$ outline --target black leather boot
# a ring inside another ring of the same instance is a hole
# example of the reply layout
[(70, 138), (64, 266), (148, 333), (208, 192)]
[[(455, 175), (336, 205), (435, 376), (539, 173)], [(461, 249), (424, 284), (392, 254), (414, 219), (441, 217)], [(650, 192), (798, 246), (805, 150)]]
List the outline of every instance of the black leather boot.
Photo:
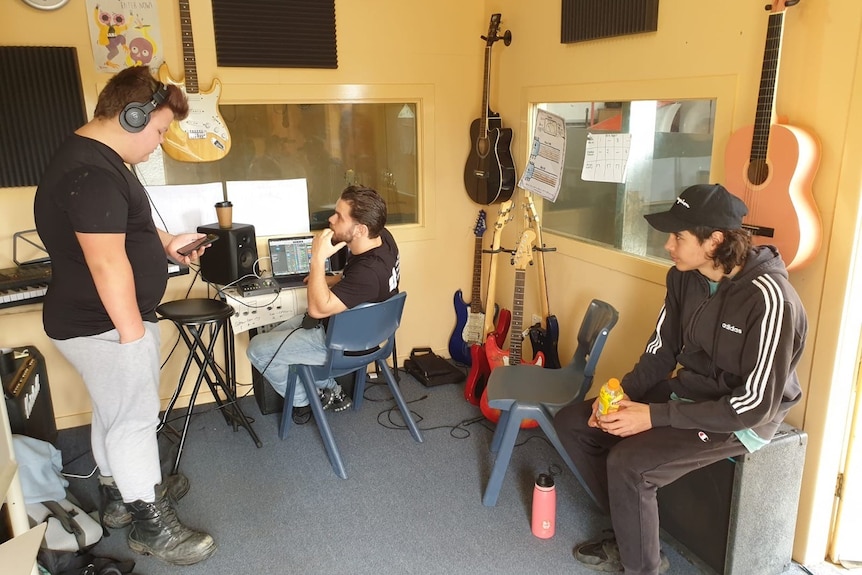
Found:
[[(123, 500), (121, 493), (112, 479), (100, 477), (99, 491), (101, 500), (99, 509), (102, 525), (112, 529), (120, 529), (129, 525), (132, 521), (132, 516)], [(168, 475), (163, 482), (168, 496), (175, 503), (188, 493), (190, 486), (189, 480), (182, 474)]]
[(138, 500), (127, 505), (132, 515), (132, 525), (128, 537), (129, 547), (135, 552), (147, 555), (152, 555), (168, 563), (176, 565), (191, 565), (206, 559), (216, 551), (217, 545), (210, 535), (187, 527), (181, 524), (163, 487), (156, 489), (156, 502), (151, 503)]

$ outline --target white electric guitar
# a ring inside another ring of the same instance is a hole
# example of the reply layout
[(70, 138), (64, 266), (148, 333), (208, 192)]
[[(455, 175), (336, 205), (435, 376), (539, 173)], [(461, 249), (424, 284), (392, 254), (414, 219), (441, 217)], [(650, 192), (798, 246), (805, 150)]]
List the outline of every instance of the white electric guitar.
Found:
[(227, 155), (231, 146), (230, 135), (218, 108), (221, 86), (218, 80), (214, 78), (211, 89), (207, 92), (200, 92), (198, 85), (191, 20), (188, 0), (179, 0), (184, 69), (185, 76), (181, 82), (170, 77), (166, 63), (159, 68), (159, 77), (162, 82), (180, 87), (187, 96), (189, 104), (189, 115), (185, 120), (173, 122), (165, 136), (163, 150), (173, 159), (186, 162), (206, 162), (219, 160)]

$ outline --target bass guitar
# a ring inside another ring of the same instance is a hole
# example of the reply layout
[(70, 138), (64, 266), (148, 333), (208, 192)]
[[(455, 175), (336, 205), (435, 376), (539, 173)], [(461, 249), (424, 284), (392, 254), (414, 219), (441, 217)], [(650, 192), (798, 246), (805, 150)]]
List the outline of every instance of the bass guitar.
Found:
[(542, 315), (545, 319), (545, 328), (539, 322), (529, 327), (529, 335), (535, 359), (539, 353), (543, 354), (545, 359), (544, 368), (557, 369), (561, 367), (558, 351), (559, 324), (555, 315), (550, 314), (548, 291), (544, 263), (544, 255), (545, 247), (542, 239), (540, 222), (531, 193), (526, 193), (528, 214), (533, 228), (536, 234), (536, 242), (538, 246), (536, 258), (542, 309)]
[(500, 309), (496, 319), (496, 326), (493, 319), (496, 306), (494, 299), (494, 291), (496, 280), (496, 255), (500, 250), (502, 229), (511, 218), (512, 200), (507, 200), (500, 205), (500, 211), (496, 221), (492, 243), (489, 267), (488, 287), (486, 294), (485, 322), (482, 341), (470, 345), (471, 366), (467, 376), (464, 391), (465, 398), (470, 404), (478, 406), (491, 371), (484, 348), (484, 341), (486, 336), (495, 340), (498, 346), (502, 346), (508, 333), (511, 320), (511, 312), (506, 309)]
[(491, 111), (489, 103), (491, 51), (494, 43), (502, 38), (507, 47), (511, 42), (511, 32), (507, 30), (503, 36), (497, 36), (501, 15), (498, 13), (491, 16), (488, 35), (481, 38), (486, 41), (485, 53), (482, 116), (474, 120), (470, 127), (471, 150), (465, 166), (464, 177), (465, 187), (470, 198), (477, 203), (487, 205), (506, 201), (511, 197), (515, 187), (516, 176), (514, 163), (510, 148), (512, 137), (512, 129), (503, 128), (500, 116)]
[(189, 113), (186, 119), (172, 122), (164, 137), (163, 148), (166, 154), (175, 160), (187, 162), (207, 162), (222, 159), (230, 151), (231, 139), (225, 123), (218, 109), (218, 105), (221, 89), (221, 83), (215, 79), (209, 92), (201, 92), (198, 85), (189, 0), (179, 0), (180, 24), (182, 39), (184, 70), (185, 75), (182, 82), (171, 78), (166, 64), (162, 64), (159, 70), (159, 79), (166, 84), (173, 84), (181, 88), (187, 97), (189, 105)]
[[(505, 366), (529, 363), (540, 366), (544, 365), (544, 356), (542, 352), (538, 352), (532, 362), (522, 361), (522, 341), (524, 337), (522, 333), (526, 267), (532, 262), (532, 246), (536, 236), (535, 232), (530, 229), (525, 229), (520, 236), (518, 246), (512, 261), (515, 267), (515, 280), (509, 348), (506, 352), (500, 348), (495, 338), (488, 336), (484, 347), (489, 366), (491, 370)], [(500, 411), (492, 408), (488, 405), (486, 386), (480, 399), (480, 407), (484, 416), (491, 421), (496, 423), (499, 419)], [(534, 427), (538, 424), (533, 420), (526, 420), (522, 423), (521, 428)]]
[(484, 339), (485, 318), (481, 300), (482, 250), (482, 241), (486, 226), (486, 214), (485, 210), (480, 210), (474, 230), (475, 239), (474, 243), (473, 274), (471, 294), (471, 300), (469, 306), (463, 299), (462, 289), (456, 290), (454, 297), (454, 304), (456, 315), (456, 324), (449, 341), (449, 347), (450, 357), (454, 360), (468, 365), (472, 362), (469, 349), (471, 344), (481, 343)]
[(754, 125), (739, 129), (728, 140), (725, 158), (726, 188), (746, 203), (749, 212), (743, 223), (756, 244), (770, 244), (777, 247), (788, 270), (797, 269), (811, 262), (818, 252), (821, 242), (821, 220), (811, 190), (813, 180), (819, 164), (819, 144), (815, 137), (802, 129), (784, 124), (775, 123), (776, 115), (774, 104), (785, 8), (799, 2), (791, 0), (772, 0), (759, 92)]

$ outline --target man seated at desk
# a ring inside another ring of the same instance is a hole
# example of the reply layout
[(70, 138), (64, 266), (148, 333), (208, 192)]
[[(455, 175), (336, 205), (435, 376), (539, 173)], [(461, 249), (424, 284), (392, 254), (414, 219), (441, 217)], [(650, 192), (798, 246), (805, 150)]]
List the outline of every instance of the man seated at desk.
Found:
[[(257, 335), (251, 339), (247, 352), (248, 359), (282, 397), (286, 391), (289, 369), (292, 364), (323, 365), (327, 356), (325, 329), (329, 317), (361, 304), (384, 301), (398, 293), (400, 266), (398, 247), (391, 233), (384, 228), (387, 216), (386, 203), (375, 190), (360, 186), (349, 186), (342, 193), (329, 220), (329, 226), (314, 238), (307, 284), (307, 314), (295, 316), (268, 332)], [(342, 411), (352, 406), (352, 401), (335, 381), (331, 379), (316, 382), (320, 401), (325, 409)], [(295, 387), (293, 419), (297, 423), (306, 423), (310, 418), (309, 400), (302, 385)], [(342, 275), (326, 276), (325, 261), (346, 245), (350, 253)]]

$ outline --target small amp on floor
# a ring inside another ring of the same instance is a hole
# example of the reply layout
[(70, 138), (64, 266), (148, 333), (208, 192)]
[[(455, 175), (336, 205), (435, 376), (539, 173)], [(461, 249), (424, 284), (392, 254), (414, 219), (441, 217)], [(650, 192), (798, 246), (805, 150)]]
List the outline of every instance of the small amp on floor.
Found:
[(2, 384), (12, 433), (25, 435), (53, 443), (57, 436), (57, 430), (44, 357), (34, 346), (13, 348), (9, 353), (13, 356), (8, 371), (3, 369)]

